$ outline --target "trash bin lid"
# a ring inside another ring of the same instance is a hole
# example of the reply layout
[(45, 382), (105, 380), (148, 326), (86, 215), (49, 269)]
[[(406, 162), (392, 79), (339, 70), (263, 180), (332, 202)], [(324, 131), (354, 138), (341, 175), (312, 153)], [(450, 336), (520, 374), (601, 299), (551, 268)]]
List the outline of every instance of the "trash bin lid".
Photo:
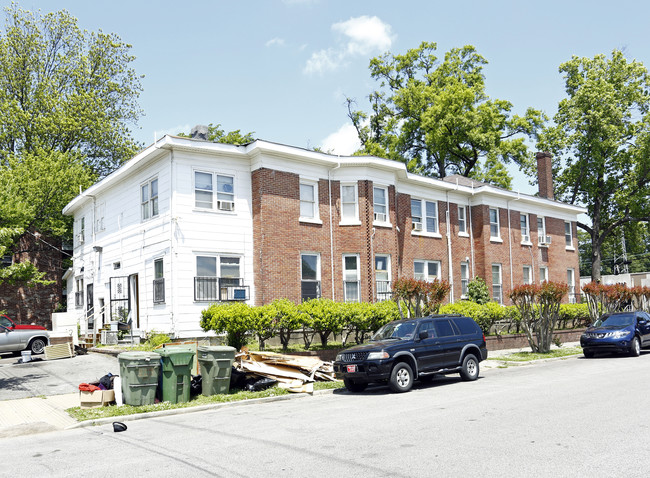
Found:
[(138, 351), (133, 351), (131, 352), (124, 352), (120, 353), (117, 357), (119, 361), (152, 361), (159, 362), (160, 356), (154, 352)]
[(177, 346), (173, 346), (175, 347), (163, 348), (156, 350), (157, 354), (162, 357), (163, 361), (168, 360), (175, 366), (182, 366), (187, 365), (191, 363), (193, 359), (195, 354), (192, 348)]
[(199, 346), (198, 349), (199, 352), (222, 352), (220, 353), (228, 352), (235, 353), (236, 351), (237, 350), (233, 347), (227, 346)]

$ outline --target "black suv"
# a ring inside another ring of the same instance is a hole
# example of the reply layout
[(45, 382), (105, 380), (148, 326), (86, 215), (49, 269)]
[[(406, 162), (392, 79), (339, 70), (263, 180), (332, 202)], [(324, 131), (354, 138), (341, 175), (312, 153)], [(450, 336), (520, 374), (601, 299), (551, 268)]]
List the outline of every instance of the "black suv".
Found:
[(475, 380), (479, 374), (479, 362), (488, 358), (485, 337), (479, 326), (471, 318), (455, 315), (433, 315), (427, 317), (400, 320), (388, 323), (377, 331), (369, 342), (349, 348), (338, 354), (334, 363), (334, 368), (337, 378), (342, 378), (347, 389), (352, 392), (362, 392), (369, 383), (387, 381), (391, 389), (396, 392), (405, 392), (411, 389), (414, 380), (431, 378), (435, 374), (459, 373), (463, 380)]

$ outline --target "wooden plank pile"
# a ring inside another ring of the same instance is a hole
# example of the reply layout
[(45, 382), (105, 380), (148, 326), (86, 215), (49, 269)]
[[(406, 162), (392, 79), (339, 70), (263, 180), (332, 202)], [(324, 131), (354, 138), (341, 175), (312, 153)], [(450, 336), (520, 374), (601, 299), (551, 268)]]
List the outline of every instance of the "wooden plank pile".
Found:
[(332, 362), (326, 362), (314, 357), (285, 355), (271, 352), (255, 351), (250, 351), (243, 349), (236, 357), (235, 365), (240, 371), (257, 376), (270, 378), (278, 381), (278, 386), (297, 393), (304, 392), (313, 393), (313, 381), (336, 381)]

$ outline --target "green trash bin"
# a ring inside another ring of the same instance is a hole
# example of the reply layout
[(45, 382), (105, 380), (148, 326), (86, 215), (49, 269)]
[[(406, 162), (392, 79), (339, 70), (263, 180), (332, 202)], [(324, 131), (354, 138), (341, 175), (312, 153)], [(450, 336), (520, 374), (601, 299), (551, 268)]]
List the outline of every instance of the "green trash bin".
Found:
[(123, 352), (118, 355), (118, 359), (121, 379), (121, 385), (124, 403), (128, 405), (136, 406), (154, 404), (156, 396), (156, 391), (158, 387), (158, 378), (160, 366), (160, 355), (152, 352)]
[(202, 379), (202, 395), (207, 396), (218, 394), (225, 394), (229, 392), (231, 369), (235, 356), (235, 348), (227, 346), (198, 346), (198, 358)]
[(158, 349), (156, 351), (162, 361), (161, 386), (162, 394), (161, 392), (162, 401), (177, 403), (188, 402), (190, 399), (192, 365), (195, 354), (193, 347), (175, 346)]

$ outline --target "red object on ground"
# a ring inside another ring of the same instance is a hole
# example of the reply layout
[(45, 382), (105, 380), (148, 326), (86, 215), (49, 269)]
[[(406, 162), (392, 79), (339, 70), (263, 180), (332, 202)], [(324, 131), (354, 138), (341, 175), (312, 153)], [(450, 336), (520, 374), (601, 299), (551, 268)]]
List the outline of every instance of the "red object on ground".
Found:
[(86, 391), (93, 392), (91, 391), (102, 390), (97, 386), (86, 383), (81, 383), (79, 386), (79, 390), (82, 391)]

